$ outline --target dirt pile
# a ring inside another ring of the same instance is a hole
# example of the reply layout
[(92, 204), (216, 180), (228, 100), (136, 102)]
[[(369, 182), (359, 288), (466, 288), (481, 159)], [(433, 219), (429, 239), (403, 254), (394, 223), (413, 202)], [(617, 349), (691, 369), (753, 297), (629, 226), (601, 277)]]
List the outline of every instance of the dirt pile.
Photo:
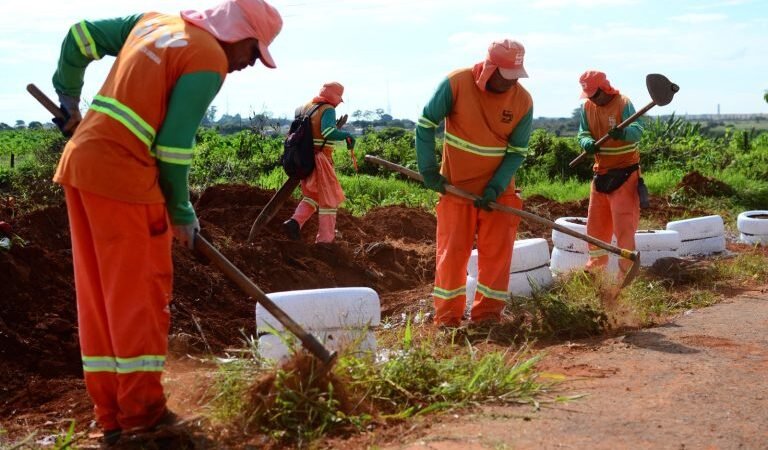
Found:
[(685, 175), (682, 179), (676, 186), (676, 191), (682, 191), (689, 195), (696, 195), (712, 197), (721, 196), (729, 196), (734, 194), (734, 190), (728, 185), (716, 179), (707, 177), (696, 171), (694, 171)]
[[(292, 214), (297, 202), (290, 200), (253, 243), (245, 243), (251, 224), (273, 193), (244, 185), (223, 185), (210, 188), (201, 194), (196, 205), (204, 233), (219, 250), (266, 292), (327, 287), (368, 286), (383, 294), (416, 288), (431, 281), (434, 273), (434, 216), (426, 211), (395, 207), (375, 209), (362, 219), (341, 211), (338, 220), (339, 235), (335, 244), (315, 245), (316, 217), (306, 225), (301, 242), (290, 241), (282, 235), (278, 225)], [(9, 252), (0, 253), (0, 365), (0, 383), (10, 390), (27, 382), (20, 372), (48, 377), (77, 376), (81, 374), (69, 231), (64, 203), (17, 217), (13, 223), (15, 231), (27, 243), (14, 245)], [(173, 344), (185, 351), (220, 351), (225, 348), (239, 345), (246, 335), (253, 335), (255, 303), (244, 295), (213, 266), (186, 249), (174, 247), (174, 296), (171, 306)]]

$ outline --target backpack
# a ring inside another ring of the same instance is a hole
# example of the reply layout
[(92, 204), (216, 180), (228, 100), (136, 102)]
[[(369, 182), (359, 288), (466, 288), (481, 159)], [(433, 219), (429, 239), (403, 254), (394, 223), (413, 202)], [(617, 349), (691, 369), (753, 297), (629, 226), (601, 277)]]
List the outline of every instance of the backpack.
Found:
[(298, 111), (290, 127), (284, 143), (284, 149), (280, 161), (286, 174), (290, 177), (295, 177), (303, 179), (309, 176), (313, 171), (315, 167), (313, 134), (312, 133), (311, 117), (320, 107), (327, 103), (318, 103), (305, 113)]

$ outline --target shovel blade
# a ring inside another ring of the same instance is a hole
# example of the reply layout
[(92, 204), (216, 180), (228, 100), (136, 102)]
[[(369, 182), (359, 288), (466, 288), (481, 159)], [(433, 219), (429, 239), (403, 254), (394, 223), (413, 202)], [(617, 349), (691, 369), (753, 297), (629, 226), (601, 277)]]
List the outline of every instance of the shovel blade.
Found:
[(675, 94), (679, 90), (679, 86), (673, 83), (666, 77), (660, 74), (648, 74), (646, 77), (646, 86), (650, 96), (654, 103), (659, 106), (665, 106), (671, 102)]

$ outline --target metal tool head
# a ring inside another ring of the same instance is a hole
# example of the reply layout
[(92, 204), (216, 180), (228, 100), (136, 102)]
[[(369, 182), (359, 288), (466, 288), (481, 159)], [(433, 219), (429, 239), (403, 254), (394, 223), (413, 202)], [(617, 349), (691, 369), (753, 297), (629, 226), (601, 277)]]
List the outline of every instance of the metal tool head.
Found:
[(654, 103), (659, 106), (664, 106), (670, 103), (674, 97), (675, 93), (679, 91), (679, 86), (673, 83), (666, 77), (660, 74), (648, 74), (646, 77), (646, 86), (650, 96)]
[(633, 261), (633, 265), (627, 273), (622, 283), (621, 287), (623, 288), (629, 285), (637, 276), (641, 265), (640, 260), (640, 251), (632, 251), (629, 255), (629, 260)]

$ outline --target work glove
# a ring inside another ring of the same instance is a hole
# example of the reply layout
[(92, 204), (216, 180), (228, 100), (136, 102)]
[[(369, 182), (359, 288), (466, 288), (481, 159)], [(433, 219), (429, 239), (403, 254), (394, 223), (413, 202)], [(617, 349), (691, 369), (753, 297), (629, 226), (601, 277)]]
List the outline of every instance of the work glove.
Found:
[(336, 127), (339, 129), (341, 129), (346, 123), (349, 115), (345, 114), (343, 115), (337, 119), (336, 123)]
[(71, 137), (77, 127), (81, 121), (82, 117), (79, 108), (80, 99), (58, 92), (57, 92), (60, 103), (60, 107), (66, 117), (64, 119), (56, 118), (52, 120), (66, 137)]
[(444, 184), (448, 181), (445, 177), (440, 174), (438, 170), (434, 169), (422, 173), (424, 180), (424, 185), (428, 188), (437, 192), (444, 194), (446, 192)]
[(475, 207), (483, 209), (489, 211), (491, 211), (490, 203), (495, 201), (498, 196), (496, 189), (490, 186), (485, 186), (482, 197), (475, 200), (474, 203)]
[(595, 154), (599, 149), (599, 147), (595, 144), (595, 140), (591, 139), (584, 145), (583, 146), (584, 151), (589, 154)]
[(346, 138), (347, 148), (347, 149), (352, 150), (354, 147), (356, 142), (353, 136), (351, 135), (350, 135)]
[(174, 237), (178, 240), (180, 245), (184, 246), (189, 249), (194, 249), (194, 240), (196, 235), (200, 230), (199, 220), (196, 217), (193, 223), (182, 225), (173, 225), (172, 228)]
[(612, 138), (618, 140), (624, 140), (625, 136), (625, 131), (622, 129), (618, 129), (617, 127), (613, 127), (608, 131), (608, 135)]

